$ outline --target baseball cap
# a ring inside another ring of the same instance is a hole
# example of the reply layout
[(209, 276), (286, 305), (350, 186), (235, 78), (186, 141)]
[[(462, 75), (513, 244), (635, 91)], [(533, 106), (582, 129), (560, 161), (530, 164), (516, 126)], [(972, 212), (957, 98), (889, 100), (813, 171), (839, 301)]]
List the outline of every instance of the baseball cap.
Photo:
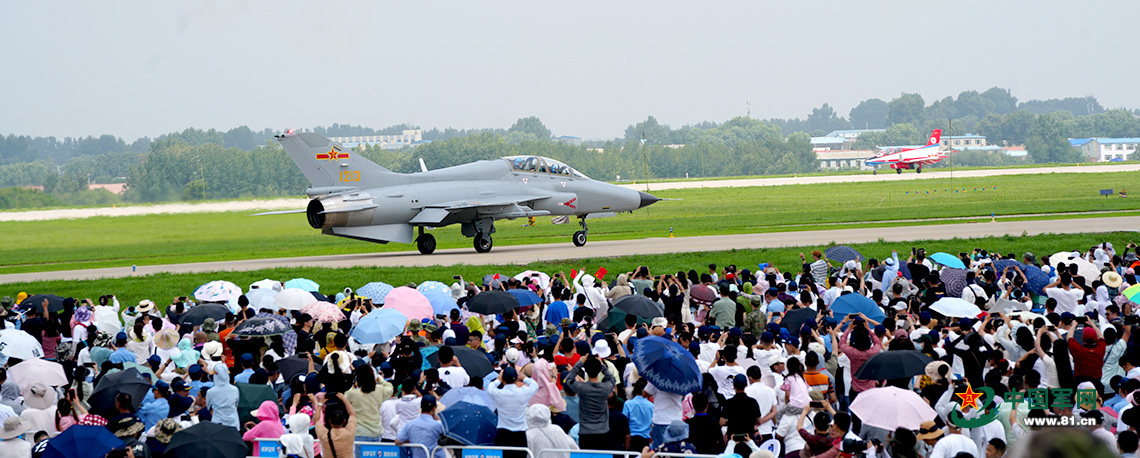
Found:
[(748, 386), (748, 381), (747, 377), (743, 374), (736, 374), (733, 378), (734, 387), (738, 388), (742, 388)]
[(668, 323), (667, 319), (663, 317), (654, 317), (651, 322), (651, 327), (667, 327)]

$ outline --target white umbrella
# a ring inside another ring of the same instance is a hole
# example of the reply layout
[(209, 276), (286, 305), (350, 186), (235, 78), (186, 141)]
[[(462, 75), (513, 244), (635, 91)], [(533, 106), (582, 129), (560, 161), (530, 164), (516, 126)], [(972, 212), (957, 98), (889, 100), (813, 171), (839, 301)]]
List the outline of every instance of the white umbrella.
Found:
[(68, 381), (62, 365), (58, 363), (41, 359), (28, 359), (10, 368), (8, 374), (10, 378), (16, 382), (19, 386), (24, 387), (35, 382), (40, 382), (49, 386), (60, 386), (67, 385)]
[(1078, 267), (1078, 276), (1084, 277), (1087, 284), (1091, 284), (1092, 281), (1100, 277), (1100, 271), (1095, 265), (1083, 258), (1079, 257), (1073, 257), (1073, 252), (1060, 252), (1050, 256), (1049, 261), (1051, 266), (1056, 267), (1063, 262), (1067, 266), (1075, 263)]
[(26, 360), (39, 359), (43, 357), (42, 345), (32, 336), (28, 333), (21, 330), (8, 328), (0, 331), (0, 352), (10, 357)]
[(983, 312), (976, 305), (960, 298), (949, 297), (945, 297), (933, 303), (930, 308), (935, 311), (947, 317), (957, 317), (961, 318), (968, 317), (972, 318)]
[(275, 290), (271, 289), (259, 289), (251, 289), (246, 295), (249, 302), (249, 307), (256, 311), (262, 309), (275, 312), (275, 311), (280, 310), (281, 307), (274, 302), (275, 296), (279, 293)]
[(264, 279), (259, 281), (252, 283), (249, 288), (251, 291), (257, 289), (268, 290), (272, 290), (276, 292), (279, 292), (284, 289), (281, 282), (274, 280), (268, 279)]
[(241, 288), (231, 282), (220, 280), (216, 280), (203, 285), (196, 289), (193, 295), (199, 302), (227, 303), (232, 310), (236, 306), (237, 300), (242, 294)]
[(316, 298), (309, 292), (304, 290), (293, 288), (289, 288), (277, 293), (274, 298), (274, 303), (281, 308), (288, 310), (299, 310), (303, 307), (312, 303), (317, 302)]
[(933, 419), (937, 416), (937, 412), (932, 408), (915, 392), (894, 387), (871, 388), (860, 394), (858, 398), (850, 404), (850, 411), (858, 416), (865, 424), (892, 431), (900, 427), (910, 430), (918, 429), (920, 424)]
[(545, 290), (549, 288), (550, 279), (549, 275), (543, 272), (532, 270), (528, 270), (517, 274), (514, 278), (517, 280), (521, 281), (525, 278), (529, 277), (538, 279), (539, 286)]

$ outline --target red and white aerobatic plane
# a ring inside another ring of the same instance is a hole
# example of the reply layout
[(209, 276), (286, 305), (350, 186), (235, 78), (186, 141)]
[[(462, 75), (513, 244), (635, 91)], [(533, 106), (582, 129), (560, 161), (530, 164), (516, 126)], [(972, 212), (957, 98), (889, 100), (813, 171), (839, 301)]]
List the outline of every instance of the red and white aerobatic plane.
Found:
[(880, 147), (881, 151), (873, 158), (866, 160), (865, 164), (876, 168), (881, 165), (887, 165), (901, 174), (903, 169), (915, 169), (917, 173), (921, 173), (922, 166), (938, 162), (947, 157), (939, 151), (940, 145), (941, 129), (934, 129), (926, 145), (918, 148)]

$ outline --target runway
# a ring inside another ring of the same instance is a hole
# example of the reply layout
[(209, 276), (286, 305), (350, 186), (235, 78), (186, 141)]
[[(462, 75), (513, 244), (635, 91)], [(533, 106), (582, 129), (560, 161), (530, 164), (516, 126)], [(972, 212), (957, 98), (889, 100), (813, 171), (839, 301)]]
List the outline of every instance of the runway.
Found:
[(0, 284), (44, 280), (82, 280), (141, 276), (157, 273), (187, 273), (221, 271), (244, 271), (283, 267), (318, 267), (335, 268), (373, 266), (400, 266), (518, 264), (552, 260), (726, 250), (771, 248), (793, 246), (824, 246), (833, 243), (862, 243), (882, 240), (892, 242), (1027, 234), (1135, 231), (1140, 227), (1140, 216), (1094, 218), (907, 226), (903, 227), (838, 229), (811, 231), (748, 234), (610, 241), (592, 241), (582, 248), (574, 247), (568, 239), (565, 243), (495, 247), (491, 253), (477, 254), (470, 248), (441, 250), (426, 256), (414, 251), (368, 254), (356, 254), (142, 266), (132, 273), (131, 266), (109, 268), (0, 275)]

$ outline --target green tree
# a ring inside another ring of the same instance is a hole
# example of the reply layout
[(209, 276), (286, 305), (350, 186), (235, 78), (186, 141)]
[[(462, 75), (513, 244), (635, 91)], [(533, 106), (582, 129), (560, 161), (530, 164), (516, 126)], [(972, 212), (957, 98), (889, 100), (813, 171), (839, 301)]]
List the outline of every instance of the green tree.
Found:
[(1035, 124), (1029, 133), (1026, 144), (1027, 151), (1033, 161), (1037, 163), (1064, 163), (1081, 162), (1085, 159), (1082, 154), (1067, 141), (1068, 134), (1065, 123), (1065, 117), (1057, 113), (1038, 116)]
[(923, 111), (925, 106), (925, 102), (920, 94), (912, 94), (904, 93), (888, 103), (887, 125), (905, 123), (915, 124), (923, 119)]
[(508, 134), (517, 132), (530, 134), (538, 139), (545, 140), (549, 140), (552, 136), (551, 132), (541, 121), (537, 116), (531, 116), (518, 119), (508, 130)]
[(853, 129), (872, 129), (885, 128), (889, 108), (887, 102), (877, 98), (873, 98), (862, 101), (849, 111), (849, 120)]
[[(996, 87), (994, 87), (980, 94), (981, 97), (991, 103), (991, 109), (992, 113), (1001, 114), (1011, 113), (1017, 110), (1017, 98), (1013, 96), (1009, 90)], [(980, 118), (986, 114), (979, 114)]]
[(819, 130), (825, 132), (851, 128), (850, 123), (845, 119), (838, 116), (833, 108), (825, 103), (821, 107), (813, 109), (811, 113), (805, 121), (805, 130), (810, 131)]

